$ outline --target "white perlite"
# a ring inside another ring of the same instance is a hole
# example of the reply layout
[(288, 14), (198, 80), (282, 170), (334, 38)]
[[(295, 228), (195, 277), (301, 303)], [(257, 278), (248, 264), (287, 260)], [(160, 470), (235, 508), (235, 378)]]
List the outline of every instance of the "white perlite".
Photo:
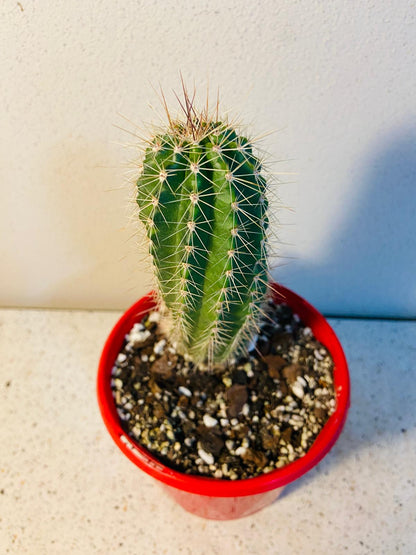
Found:
[(254, 372), (253, 372), (251, 363), (249, 362), (248, 362), (243, 366), (243, 370), (246, 372), (247, 376), (248, 377), (250, 378), (254, 376)]
[(207, 414), (204, 414), (203, 418), (203, 422), (206, 427), (209, 428), (216, 426), (218, 424), (218, 420), (214, 418)]
[(118, 389), (118, 390), (122, 388), (123, 384), (122, 380), (118, 378), (115, 378), (113, 382), (116, 389)]
[(186, 396), (187, 397), (192, 397), (192, 393), (189, 389), (184, 386), (180, 386), (178, 389), (178, 392), (182, 395)]
[(314, 355), (316, 359), (320, 361), (323, 360), (324, 356), (322, 355), (318, 349), (315, 349), (314, 351)]
[(247, 448), (243, 446), (240, 446), (235, 450), (235, 454), (242, 457), (246, 454), (247, 450)]
[(202, 448), (198, 449), (198, 454), (201, 459), (207, 464), (209, 465), (214, 464), (214, 458), (212, 454), (208, 453), (202, 449), (200, 449)]
[(302, 384), (297, 381), (292, 385), (292, 391), (294, 395), (301, 399), (304, 397), (304, 389), (302, 385)]
[(162, 353), (166, 344), (166, 339), (161, 339), (161, 340), (154, 344), (153, 352), (157, 355), (163, 354)]
[(160, 320), (160, 313), (156, 311), (154, 311), (150, 313), (148, 317), (148, 322), (153, 323), (158, 323)]
[(136, 333), (137, 332), (146, 330), (145, 329), (145, 327), (143, 323), (142, 322), (138, 322), (133, 325), (132, 331)]
[(143, 343), (150, 337), (151, 333), (149, 330), (140, 331), (140, 330), (136, 331), (133, 329), (127, 337), (129, 342), (135, 344), (139, 344)]

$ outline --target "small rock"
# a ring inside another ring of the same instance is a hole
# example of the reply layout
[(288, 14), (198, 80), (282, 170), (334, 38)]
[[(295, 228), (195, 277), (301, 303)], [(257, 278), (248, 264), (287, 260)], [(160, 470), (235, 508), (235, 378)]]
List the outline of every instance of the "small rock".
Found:
[(205, 433), (201, 434), (199, 439), (201, 447), (206, 451), (213, 454), (215, 456), (219, 455), (224, 447), (224, 442), (222, 438), (211, 430), (207, 430)]
[(149, 387), (151, 391), (154, 395), (159, 394), (163, 391), (162, 390), (158, 385), (154, 379), (150, 379), (148, 383), (149, 383)]
[(327, 416), (327, 413), (324, 408), (318, 407), (317, 406), (314, 410), (314, 414), (317, 419), (321, 420), (325, 420)]
[(283, 439), (286, 443), (290, 443), (292, 434), (292, 429), (291, 427), (287, 427), (281, 434), (281, 439)]
[(170, 379), (173, 375), (173, 368), (174, 368), (173, 364), (169, 365), (168, 362), (169, 361), (168, 357), (165, 353), (164, 355), (155, 361), (152, 365), (150, 369), (151, 373), (156, 376), (165, 379)]
[(288, 387), (285, 380), (281, 380), (278, 387), (281, 393), (281, 397), (286, 397), (288, 393)]
[(270, 450), (275, 448), (277, 441), (277, 440), (273, 435), (266, 427), (262, 427), (260, 430), (260, 435), (262, 446), (264, 450)]
[(267, 370), (270, 377), (274, 379), (280, 379), (280, 370), (287, 365), (287, 361), (279, 355), (268, 355), (263, 357), (263, 359), (267, 366)]
[(259, 451), (257, 451), (247, 448), (244, 454), (242, 457), (245, 461), (249, 461), (254, 463), (258, 468), (262, 469), (266, 466), (268, 462), (268, 458), (267, 457), (263, 452)]
[(178, 400), (177, 405), (178, 407), (183, 408), (187, 407), (189, 404), (189, 399), (187, 396), (183, 395), (181, 395)]
[(247, 387), (243, 385), (237, 384), (233, 384), (226, 392), (225, 397), (228, 402), (227, 411), (227, 415), (229, 418), (233, 418), (237, 416), (241, 411), (248, 398)]
[(189, 437), (194, 435), (195, 431), (195, 425), (192, 421), (188, 420), (184, 420), (182, 423), (182, 429), (185, 435)]
[(295, 382), (297, 377), (302, 375), (304, 372), (303, 368), (298, 364), (294, 363), (284, 367), (281, 372), (282, 376), (289, 382), (287, 383), (291, 383)]
[(153, 404), (153, 414), (157, 419), (161, 419), (162, 418), (166, 415), (165, 411), (163, 407), (160, 403), (156, 402), (154, 403)]

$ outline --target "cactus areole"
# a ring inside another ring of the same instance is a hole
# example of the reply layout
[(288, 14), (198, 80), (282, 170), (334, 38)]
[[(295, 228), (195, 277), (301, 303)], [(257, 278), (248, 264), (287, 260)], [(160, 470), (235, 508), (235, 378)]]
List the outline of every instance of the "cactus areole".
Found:
[(137, 202), (140, 208), (139, 216), (146, 229), (160, 297), (172, 320), (171, 338), (177, 342), (178, 350), (188, 355), (196, 362), (220, 363), (244, 353), (255, 329), (268, 286), (268, 266), (266, 252), (266, 232), (268, 226), (266, 188), (260, 161), (254, 154), (251, 142), (226, 123), (196, 113), (187, 103), (187, 117), (185, 122), (169, 120), (168, 129), (153, 136), (145, 151), (141, 175), (137, 181)]

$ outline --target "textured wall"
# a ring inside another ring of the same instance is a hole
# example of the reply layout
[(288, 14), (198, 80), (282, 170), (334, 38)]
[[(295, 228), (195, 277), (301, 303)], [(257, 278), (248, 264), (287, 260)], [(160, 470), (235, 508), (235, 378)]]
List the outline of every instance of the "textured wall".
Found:
[(203, 90), (209, 80), (212, 91), (221, 86), (223, 105), (252, 124), (254, 134), (278, 130), (263, 140), (275, 172), (287, 172), (278, 191), (282, 205), (293, 207), (279, 211), (280, 258), (274, 276), (302, 294), (326, 312), (344, 314), (416, 316), (416, 251), (415, 244), (416, 180), (416, 8), (414, 2), (320, 0), (298, 1), (164, 1), (59, 0), (48, 2), (2, 0), (0, 8), (0, 100), (2, 108), (0, 144), (0, 306), (125, 307), (149, 288), (150, 277), (139, 251), (136, 225), (127, 223), (132, 210), (127, 177), (132, 152), (121, 145), (135, 144), (135, 137), (117, 127), (135, 130), (119, 113), (138, 123), (158, 118), (148, 104), (149, 100), (159, 113), (158, 99), (150, 84), (179, 88), (179, 69), (188, 83), (196, 82)]

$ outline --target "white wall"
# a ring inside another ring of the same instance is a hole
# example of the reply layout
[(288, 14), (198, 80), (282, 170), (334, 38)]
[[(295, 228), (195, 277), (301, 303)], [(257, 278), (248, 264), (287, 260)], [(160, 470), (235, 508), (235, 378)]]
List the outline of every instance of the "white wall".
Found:
[(326, 0), (292, 1), (206, 0), (102, 1), (80, 0), (46, 2), (3, 0), (0, 7), (0, 101), (2, 108), (0, 138), (0, 306), (20, 306), (124, 308), (151, 287), (149, 275), (138, 252), (136, 226), (129, 223), (131, 187), (126, 184), (126, 167), (132, 153), (119, 144), (134, 143), (135, 138), (114, 126), (135, 129), (117, 114), (122, 113), (138, 124), (156, 118), (147, 103), (159, 104), (150, 83), (161, 83), (166, 90), (180, 87), (179, 69), (188, 83), (205, 88), (208, 78), (213, 91), (220, 85), (223, 104), (252, 125), (254, 135), (276, 129), (263, 143), (273, 157), (272, 170), (298, 174), (284, 176), (278, 191), (282, 204), (291, 206), (296, 214), (280, 210), (280, 256), (274, 277), (308, 298), (323, 311), (340, 314), (416, 316), (416, 250), (415, 246), (416, 180), (416, 9), (414, 1)]

